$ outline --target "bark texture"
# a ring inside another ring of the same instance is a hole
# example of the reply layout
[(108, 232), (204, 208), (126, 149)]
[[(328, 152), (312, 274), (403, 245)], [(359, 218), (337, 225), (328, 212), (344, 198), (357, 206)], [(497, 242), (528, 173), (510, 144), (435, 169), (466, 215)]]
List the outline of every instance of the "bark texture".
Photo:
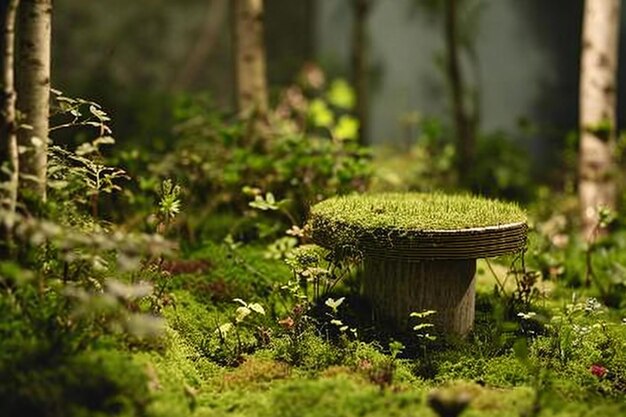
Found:
[(616, 196), (616, 170), (614, 153), (616, 130), (616, 78), (618, 59), (618, 45), (620, 14), (620, 0), (586, 0), (584, 11), (581, 64), (580, 89), (580, 136), (579, 179), (578, 185), (583, 237), (590, 239), (598, 219), (597, 206), (602, 205), (615, 208)]
[(18, 132), (18, 143), (20, 147), (24, 147), (29, 150), (20, 154), (20, 190), (35, 191), (35, 195), (45, 201), (46, 195), (47, 145), (49, 126), (50, 74), (50, 56), (52, 0), (22, 0), (18, 13), (19, 31), (18, 41), (17, 84), (18, 98), (17, 103), (18, 109), (24, 118), (23, 123), (26, 127), (22, 127)]
[(460, 182), (467, 186), (471, 178), (470, 174), (475, 158), (476, 136), (477, 121), (472, 112), (466, 105), (466, 88), (460, 61), (460, 46), (458, 30), (458, 0), (446, 0), (445, 7), (445, 20), (444, 24), (446, 51), (446, 72), (450, 89), (457, 142), (457, 168)]
[(263, 0), (231, 0), (233, 25), (234, 57), (237, 108), (240, 114), (247, 117), (255, 113), (265, 114), (268, 109), (268, 97), (266, 75), (266, 68), (264, 38), (263, 11)]
[(368, 113), (369, 101), (369, 75), (367, 33), (367, 20), (370, 13), (372, 0), (353, 0), (354, 18), (352, 40), (352, 78), (356, 95), (356, 106), (355, 111), (359, 124), (359, 140), (362, 145), (366, 145), (370, 141), (367, 136), (369, 121)]
[(0, 190), (0, 205), (11, 212), (15, 212), (17, 197), (19, 163), (18, 161), (16, 106), (16, 97), (14, 77), (15, 22), (19, 0), (8, 0), (0, 4), (0, 20), (1, 30), (0, 48), (2, 55), (0, 62), (1, 82), (0, 99), (1, 103), (0, 114), (0, 183), (5, 183), (8, 188)]
[(410, 312), (421, 312), (427, 310), (436, 310), (435, 315), (427, 317), (426, 321), (435, 324), (437, 331), (465, 336), (473, 327), (475, 303), (475, 280), (476, 260), (449, 260), (410, 262), (393, 260), (366, 259), (364, 265), (364, 295), (371, 301), (376, 320), (390, 325), (401, 331), (408, 331), (412, 323), (409, 319)]

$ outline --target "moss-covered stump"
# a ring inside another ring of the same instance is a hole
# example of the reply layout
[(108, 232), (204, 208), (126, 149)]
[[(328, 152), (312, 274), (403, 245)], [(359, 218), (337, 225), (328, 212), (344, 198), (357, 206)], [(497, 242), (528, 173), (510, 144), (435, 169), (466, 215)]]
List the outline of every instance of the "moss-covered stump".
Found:
[(473, 196), (407, 193), (385, 193), (334, 197), (312, 207), (308, 225), (313, 241), (332, 250), (345, 250), (361, 252), (364, 260), (364, 293), (371, 303), (377, 320), (394, 326), (400, 331), (409, 329), (409, 314), (434, 309), (437, 313), (429, 318), (441, 332), (464, 335), (471, 330), (474, 318), (474, 278), (476, 259), (519, 251), (525, 246), (527, 230), (526, 215), (517, 205)]

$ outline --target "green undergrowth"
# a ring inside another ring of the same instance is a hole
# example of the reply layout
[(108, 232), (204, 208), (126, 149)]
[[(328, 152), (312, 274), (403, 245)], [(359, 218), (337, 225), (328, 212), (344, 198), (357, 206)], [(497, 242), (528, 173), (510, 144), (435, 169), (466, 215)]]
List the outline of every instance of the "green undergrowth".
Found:
[(318, 218), (329, 223), (344, 224), (365, 230), (380, 229), (388, 229), (414, 231), (453, 230), (498, 226), (526, 221), (526, 215), (517, 204), (467, 195), (457, 195), (409, 193), (382, 193), (361, 195), (356, 194), (331, 198), (311, 207), (311, 217), (314, 224)]
[[(622, 415), (626, 410), (623, 404), (626, 361), (626, 327), (615, 323), (620, 317), (603, 316), (599, 311), (587, 314), (582, 306), (574, 325), (560, 328), (561, 338), (539, 331), (540, 325), (524, 322), (503, 310), (493, 292), (494, 281), (484, 269), (479, 275), (476, 328), (466, 341), (438, 341), (431, 345), (418, 338), (406, 340), (404, 353), (391, 354), (386, 342), (374, 340), (364, 341), (336, 332), (320, 321), (303, 327), (296, 339), (284, 319), (294, 308), (279, 290), (292, 277), (281, 261), (267, 258), (263, 246), (244, 246), (234, 249), (222, 244), (211, 243), (190, 255), (193, 260), (205, 260), (209, 263), (202, 271), (173, 275), (171, 290), (175, 301), (163, 309), (168, 325), (160, 349), (135, 351), (134, 366), (145, 372), (150, 401), (145, 403), (145, 415), (158, 416), (362, 416), (438, 416), (429, 405), (433, 397), (469, 398), (470, 404), (463, 417), (512, 416), (563, 416)], [(246, 303), (259, 302), (265, 314), (251, 314), (239, 322), (234, 319), (242, 304), (232, 299), (239, 298)], [(231, 292), (216, 296), (217, 288), (200, 290), (199, 283), (223, 282), (233, 286)], [(236, 333), (225, 333), (222, 341), (216, 328), (229, 321), (236, 327)], [(553, 302), (542, 309), (530, 306), (539, 316), (563, 307)], [(594, 364), (607, 368), (606, 376), (598, 377), (589, 371)], [(494, 264), (493, 269), (497, 273), (507, 268)], [(596, 324), (608, 322), (604, 328)]]
[(245, 245), (234, 249), (225, 244), (212, 242), (208, 242), (199, 249), (192, 252), (189, 256), (192, 261), (203, 262), (202, 273), (182, 274), (174, 277), (172, 283), (174, 289), (188, 291), (196, 299), (203, 302), (207, 305), (232, 302), (232, 298), (270, 297), (274, 291), (277, 283), (284, 283), (290, 276), (289, 268), (282, 262), (268, 259), (264, 246)]

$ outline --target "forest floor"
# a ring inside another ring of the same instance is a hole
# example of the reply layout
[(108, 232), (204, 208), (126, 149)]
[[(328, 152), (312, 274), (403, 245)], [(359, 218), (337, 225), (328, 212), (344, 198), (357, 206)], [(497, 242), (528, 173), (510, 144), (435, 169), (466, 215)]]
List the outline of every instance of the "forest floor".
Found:
[[(324, 321), (324, 312), (299, 329), (287, 320), (295, 306), (283, 294), (294, 274), (281, 259), (268, 259), (266, 246), (250, 245), (234, 248), (222, 243), (210, 243), (189, 255), (189, 260), (172, 269), (170, 305), (163, 310), (168, 326), (160, 348), (133, 352), (133, 361), (146, 368), (154, 398), (149, 408), (157, 415), (231, 416), (455, 416), (458, 404), (469, 404), (462, 416), (575, 416), (626, 415), (621, 370), (608, 369), (609, 364), (626, 363), (626, 337), (619, 314), (605, 314), (595, 320), (613, 331), (609, 339), (593, 338), (599, 343), (613, 343), (612, 347), (600, 346), (579, 336), (580, 348), (573, 333), (565, 336), (566, 328), (561, 326), (558, 338), (545, 332), (529, 338), (520, 338), (520, 327), (494, 317), (498, 302), (493, 288), (499, 286), (494, 274), (502, 281), (508, 271), (505, 263), (478, 261), (476, 330), (465, 340), (428, 342), (418, 337), (403, 340), (404, 346), (395, 345), (390, 339), (376, 340), (375, 331), (363, 336), (338, 332)], [(541, 297), (536, 310), (544, 312), (562, 310), (572, 302), (572, 292), (560, 289), (553, 282), (535, 283)], [(252, 312), (238, 320), (238, 309), (246, 303), (259, 303), (264, 314)], [(346, 297), (342, 311), (352, 310), (349, 280), (335, 292)], [(571, 356), (560, 361), (544, 360), (555, 343), (560, 354)], [(515, 279), (505, 283), (505, 291), (516, 291)], [(612, 349), (610, 359), (603, 359), (603, 349)], [(281, 323), (273, 331), (267, 320)], [(348, 313), (340, 318), (348, 324), (351, 320)]]

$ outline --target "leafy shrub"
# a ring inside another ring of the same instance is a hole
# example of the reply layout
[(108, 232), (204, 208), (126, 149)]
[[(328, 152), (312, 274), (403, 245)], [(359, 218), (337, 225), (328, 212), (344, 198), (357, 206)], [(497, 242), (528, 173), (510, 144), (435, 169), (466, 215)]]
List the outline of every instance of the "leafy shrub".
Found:
[[(367, 187), (371, 173), (369, 151), (359, 146), (356, 141), (356, 130), (348, 108), (351, 104), (349, 87), (339, 82), (327, 94), (320, 90), (307, 96), (299, 87), (293, 87), (285, 92), (277, 108), (269, 114), (260, 134), (254, 122), (228, 120), (194, 98), (183, 100), (175, 110), (180, 122), (175, 129), (172, 150), (147, 162), (143, 153), (127, 152), (124, 163), (129, 165), (129, 171), (136, 167), (133, 174), (156, 180), (143, 180), (139, 187), (149, 191), (164, 178), (172, 178), (183, 187), (183, 194), (187, 208), (187, 226), (193, 231), (207, 215), (227, 206), (241, 213), (248, 209), (248, 200), (241, 190), (246, 186), (272, 193), (282, 199), (289, 199), (297, 221), (301, 222), (309, 205), (331, 195), (357, 190), (363, 191)], [(148, 172), (142, 171), (140, 165), (149, 166)]]
[(100, 197), (121, 191), (118, 181), (126, 175), (121, 169), (107, 166), (100, 150), (101, 145), (113, 143), (107, 123), (108, 117), (97, 104), (84, 100), (67, 98), (56, 91), (56, 100), (60, 113), (54, 116), (69, 119), (51, 128), (82, 127), (95, 128), (97, 137), (72, 149), (54, 145), (49, 148), (48, 184), (50, 189), (48, 202), (27, 199), (16, 214), (0, 209), (0, 217), (9, 233), (3, 235), (11, 244), (6, 246), (12, 249), (0, 264), (0, 341), (0, 411), (4, 415), (78, 416), (91, 415), (144, 415), (150, 397), (145, 382), (145, 375), (117, 348), (126, 347), (153, 349), (161, 346), (158, 336), (163, 324), (152, 308), (155, 300), (151, 283), (146, 281), (156, 260), (172, 253), (174, 246), (160, 236), (132, 233), (99, 219)]

